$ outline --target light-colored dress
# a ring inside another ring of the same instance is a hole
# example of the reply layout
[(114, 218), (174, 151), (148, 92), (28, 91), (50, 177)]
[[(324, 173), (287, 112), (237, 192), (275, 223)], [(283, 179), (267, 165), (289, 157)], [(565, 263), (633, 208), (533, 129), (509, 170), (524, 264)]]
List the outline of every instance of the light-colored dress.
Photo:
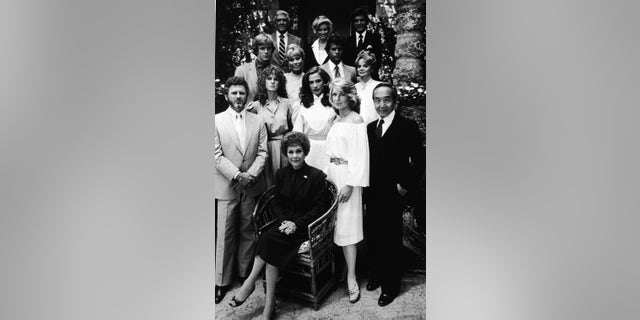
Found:
[(293, 73), (289, 72), (284, 74), (287, 81), (286, 84), (286, 89), (288, 97), (291, 103), (292, 109), (292, 120), (294, 124), (299, 113), (300, 103), (299, 93), (302, 85), (302, 81), (303, 73), (297, 75)]
[(314, 104), (308, 108), (301, 106), (299, 114), (294, 125), (293, 131), (305, 133), (310, 138), (310, 151), (305, 160), (308, 164), (322, 170), (327, 166), (329, 160), (325, 151), (326, 138), (336, 116), (336, 114), (332, 107), (322, 105), (321, 100), (322, 96), (318, 97), (314, 96)]
[(340, 247), (357, 243), (363, 239), (362, 188), (369, 186), (369, 151), (366, 124), (358, 123), (335, 122), (332, 127), (327, 137), (326, 150), (328, 157), (347, 161), (343, 164), (329, 163), (326, 171), (328, 178), (335, 183), (339, 191), (346, 185), (354, 187), (348, 202), (338, 203), (334, 236), (334, 243)]
[(375, 87), (381, 82), (371, 79), (365, 83), (361, 81), (355, 84), (357, 91), (359, 97), (361, 101), (360, 108), (360, 114), (366, 124), (378, 119), (378, 116), (374, 106), (372, 94)]
[(288, 164), (286, 157), (282, 156), (280, 148), (282, 139), (285, 133), (291, 131), (291, 119), (292, 113), (290, 100), (286, 98), (278, 97), (276, 100), (268, 101), (266, 105), (260, 105), (259, 102), (255, 104), (257, 113), (263, 120), (266, 126), (268, 139), (267, 146), (269, 157), (265, 165), (264, 170), (265, 180), (268, 188), (275, 184), (275, 174), (278, 169)]

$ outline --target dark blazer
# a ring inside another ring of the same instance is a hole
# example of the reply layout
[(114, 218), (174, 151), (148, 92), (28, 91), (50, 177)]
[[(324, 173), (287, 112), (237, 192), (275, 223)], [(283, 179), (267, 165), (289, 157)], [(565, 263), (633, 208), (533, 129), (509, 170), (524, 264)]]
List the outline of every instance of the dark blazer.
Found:
[(378, 120), (374, 121), (367, 125), (370, 155), (370, 184), (369, 191), (392, 192), (399, 197), (396, 186), (397, 183), (410, 192), (416, 192), (419, 188), (418, 183), (425, 165), (425, 158), (421, 140), (421, 134), (415, 121), (402, 118), (396, 110), (395, 118), (381, 139), (377, 137), (375, 131)]
[(308, 45), (304, 47), (305, 56), (304, 65), (304, 72), (308, 71), (311, 67), (321, 65), (329, 61), (329, 57), (327, 56), (323, 62), (322, 64), (318, 64), (313, 51), (311, 45)]
[(376, 60), (378, 61), (378, 65), (382, 58), (382, 45), (380, 36), (376, 33), (373, 33), (367, 30), (365, 33), (365, 37), (363, 45), (359, 47), (356, 46), (356, 33), (354, 30), (354, 34), (344, 39), (344, 44), (343, 63), (356, 66), (355, 59), (360, 51), (367, 48), (376, 55)]
[(274, 213), (278, 217), (280, 221), (288, 220), (295, 223), (298, 231), (302, 232), (306, 235), (308, 224), (312, 222), (323, 214), (329, 207), (329, 200), (328, 193), (325, 182), (326, 176), (322, 171), (305, 163), (301, 170), (295, 183), (291, 183), (294, 172), (293, 168), (289, 165), (279, 169), (276, 174), (275, 191), (275, 196), (273, 204)]

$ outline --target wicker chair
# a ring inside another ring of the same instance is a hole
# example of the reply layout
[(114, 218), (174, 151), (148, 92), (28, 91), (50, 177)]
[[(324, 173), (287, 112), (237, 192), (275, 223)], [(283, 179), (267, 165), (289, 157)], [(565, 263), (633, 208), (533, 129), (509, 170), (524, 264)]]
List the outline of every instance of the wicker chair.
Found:
[[(276, 293), (300, 298), (312, 303), (315, 311), (319, 310), (319, 302), (326, 296), (336, 283), (333, 250), (333, 234), (335, 223), (335, 214), (337, 206), (337, 188), (333, 182), (325, 179), (330, 195), (330, 206), (324, 214), (308, 225), (308, 232), (310, 248), (308, 252), (298, 254), (298, 259), (290, 266), (280, 271), (281, 276), (276, 287)], [(256, 204), (254, 212), (254, 221), (256, 225), (256, 235), (258, 236), (276, 222), (271, 204), (274, 197), (274, 186), (261, 195)]]

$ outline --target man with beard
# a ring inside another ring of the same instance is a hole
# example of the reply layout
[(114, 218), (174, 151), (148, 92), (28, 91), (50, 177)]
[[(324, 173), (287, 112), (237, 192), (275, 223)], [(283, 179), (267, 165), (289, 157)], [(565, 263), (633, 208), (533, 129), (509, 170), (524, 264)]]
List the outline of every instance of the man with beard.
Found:
[(265, 189), (265, 185), (262, 173), (267, 156), (267, 133), (262, 119), (257, 115), (246, 111), (248, 85), (245, 80), (239, 77), (232, 77), (225, 82), (226, 97), (229, 107), (225, 111), (215, 115), (214, 147), (215, 155), (214, 178), (214, 191), (216, 206), (216, 279), (215, 304), (220, 303), (233, 281), (234, 266), (236, 266), (238, 276), (244, 278), (248, 276), (254, 256), (255, 229), (252, 215), (256, 199)]

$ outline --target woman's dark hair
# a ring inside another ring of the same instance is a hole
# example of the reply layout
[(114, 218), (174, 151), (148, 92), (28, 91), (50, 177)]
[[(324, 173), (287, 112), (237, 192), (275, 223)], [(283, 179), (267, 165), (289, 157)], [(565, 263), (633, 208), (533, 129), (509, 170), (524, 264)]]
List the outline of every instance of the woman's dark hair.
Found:
[[(349, 109), (356, 112), (356, 113), (360, 113), (360, 99), (357, 93), (355, 85), (349, 80), (342, 78), (336, 78), (331, 82), (330, 89), (330, 95), (336, 89), (340, 89), (343, 93), (347, 95), (349, 99)], [(339, 111), (334, 107), (335, 114), (339, 114)]]
[(292, 131), (294, 132), (289, 132), (285, 134), (281, 142), (281, 153), (286, 156), (289, 147), (301, 146), (306, 157), (310, 150), (310, 143), (309, 139), (306, 134), (296, 131)]
[(260, 73), (258, 80), (258, 86), (257, 90), (256, 99), (259, 101), (261, 105), (265, 105), (268, 99), (268, 95), (265, 82), (269, 76), (274, 75), (278, 82), (277, 95), (284, 98), (288, 97), (286, 90), (286, 79), (283, 72), (280, 68), (271, 65), (264, 68)]
[(328, 73), (318, 66), (314, 66), (307, 71), (303, 76), (299, 96), (300, 100), (304, 107), (308, 108), (312, 106), (314, 101), (314, 96), (311, 90), (309, 82), (309, 77), (313, 74), (318, 73), (322, 79), (324, 83), (323, 96), (321, 99), (321, 103), (325, 106), (331, 106), (329, 99), (329, 88), (328, 86), (331, 80), (331, 79)]

